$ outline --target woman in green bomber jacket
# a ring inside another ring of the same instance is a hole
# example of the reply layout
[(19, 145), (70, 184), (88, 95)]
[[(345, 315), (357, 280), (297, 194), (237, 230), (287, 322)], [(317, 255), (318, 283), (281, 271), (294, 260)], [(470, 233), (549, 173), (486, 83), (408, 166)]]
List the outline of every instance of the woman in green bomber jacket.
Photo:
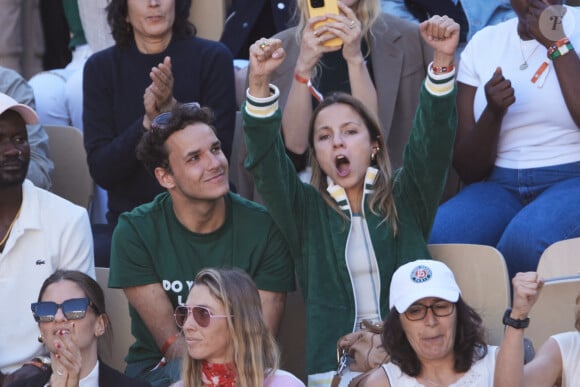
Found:
[[(336, 350), (337, 340), (343, 335), (359, 329), (362, 320), (382, 321), (388, 313), (390, 280), (396, 268), (412, 260), (429, 257), (426, 244), (451, 160), (456, 123), (453, 59), (458, 40), (459, 26), (451, 18), (435, 16), (420, 26), (421, 36), (434, 50), (434, 58), (423, 86), (411, 136), (405, 151), (403, 167), (391, 174), (387, 150), (377, 120), (357, 99), (345, 94), (334, 94), (326, 97), (314, 111), (309, 130), (312, 176), (311, 184), (302, 183), (286, 155), (280, 133), (281, 113), (277, 103), (279, 92), (275, 86), (269, 84), (270, 74), (284, 59), (284, 50), (279, 39), (261, 39), (251, 46), (249, 84), (246, 101), (242, 108), (248, 155), (244, 165), (253, 175), (257, 188), (270, 212), (289, 244), (307, 309), (307, 368), (309, 385), (328, 386), (337, 367)], [(350, 25), (343, 26), (338, 22), (330, 22), (319, 33), (347, 34)], [(306, 87), (311, 86), (307, 80), (296, 79)]]

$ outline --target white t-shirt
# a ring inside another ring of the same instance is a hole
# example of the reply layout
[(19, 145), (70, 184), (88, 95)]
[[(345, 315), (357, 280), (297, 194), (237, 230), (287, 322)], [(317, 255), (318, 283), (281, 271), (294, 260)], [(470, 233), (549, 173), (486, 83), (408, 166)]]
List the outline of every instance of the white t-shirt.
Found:
[[(493, 346), (488, 346), (488, 353), (483, 359), (476, 361), (468, 371), (458, 380), (448, 387), (492, 387), (495, 368), (496, 353), (497, 347)], [(418, 382), (416, 378), (403, 373), (397, 365), (390, 363), (381, 365), (386, 373), (392, 387), (417, 387), (425, 385)]]
[(21, 367), (23, 363), (39, 355), (44, 355), (46, 350), (37, 340), (39, 333), (38, 326), (32, 315), (30, 305), (37, 300), (40, 288), (45, 279), (58, 269), (82, 271), (95, 279), (93, 251), (93, 242), (88, 214), (85, 209), (42, 189), (36, 187), (27, 179), (23, 184), (23, 198), (20, 216), (16, 221), (3, 250), (0, 254), (0, 310), (4, 311), (0, 320), (0, 372), (10, 373)]
[(351, 225), (346, 248), (346, 260), (348, 269), (353, 282), (353, 292), (355, 297), (355, 301), (357, 317), (355, 326), (355, 330), (359, 330), (361, 321), (365, 319), (375, 322), (381, 321), (380, 312), (380, 288), (381, 284), (378, 266), (370, 237), (370, 233), (365, 219), (359, 215), (353, 215), (351, 218)]
[[(516, 101), (509, 108), (502, 121), (497, 158), (495, 164), (500, 167), (516, 169), (537, 168), (580, 161), (580, 130), (574, 122), (566, 106), (553, 65), (547, 58), (545, 47), (535, 40), (522, 41), (517, 33), (518, 18), (514, 18), (496, 25), (487, 27), (478, 32), (467, 45), (461, 56), (457, 80), (463, 83), (477, 88), (474, 103), (474, 114), (477, 122), (487, 104), (484, 87), (491, 78), (497, 67), (501, 67), (503, 76), (510, 81), (514, 89)], [(580, 9), (568, 6), (563, 25), (565, 32), (577, 52), (580, 48)], [(530, 79), (544, 61), (550, 62), (549, 67), (534, 85)], [(521, 71), (520, 67), (525, 60), (528, 65), (527, 69)]]
[(563, 370), (562, 375), (562, 387), (576, 387), (580, 386), (580, 332), (575, 331), (558, 334), (551, 336), (557, 343), (560, 349), (562, 360), (562, 366)]

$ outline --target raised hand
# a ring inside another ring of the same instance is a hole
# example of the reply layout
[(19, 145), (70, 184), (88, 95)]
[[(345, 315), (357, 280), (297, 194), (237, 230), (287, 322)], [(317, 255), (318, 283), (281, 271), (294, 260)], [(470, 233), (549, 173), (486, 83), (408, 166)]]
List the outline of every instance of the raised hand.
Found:
[(150, 76), (152, 83), (148, 88), (155, 97), (158, 110), (161, 112), (170, 111), (175, 102), (173, 95), (174, 78), (172, 72), (171, 58), (167, 56), (162, 60), (164, 61), (151, 69)]
[(50, 383), (51, 387), (78, 387), (79, 384), (82, 360), (80, 350), (76, 343), (77, 337), (76, 338), (75, 324), (73, 323), (70, 331), (61, 329), (55, 339), (53, 344), (56, 350), (53, 354), (51, 351), (51, 365), (53, 372), (51, 376)]
[(150, 129), (150, 124), (153, 119), (163, 112), (170, 111), (177, 101), (173, 97), (173, 92), (174, 78), (172, 74), (170, 57), (166, 56), (163, 62), (151, 69), (150, 76), (152, 82), (145, 90), (143, 98), (145, 113), (143, 121), (143, 125), (146, 129)]
[(512, 281), (514, 297), (513, 295), (512, 311), (512, 315), (519, 319), (525, 319), (528, 315), (532, 307), (535, 303), (539, 296), (544, 283), (543, 279), (540, 278), (536, 272), (527, 272), (525, 273), (517, 273)]
[(555, 41), (565, 37), (565, 33), (563, 29), (563, 19), (567, 9), (562, 6), (550, 6), (547, 2), (539, 0), (529, 0), (528, 9), (524, 19), (526, 31), (529, 36), (535, 39), (547, 48)]
[(504, 78), (501, 68), (499, 66), (492, 76), (492, 78), (486, 83), (484, 88), (487, 101), (487, 107), (493, 112), (502, 116), (503, 116), (511, 104), (512, 105), (515, 101), (514, 87), (513, 89), (510, 81)]
[(250, 46), (249, 55), (250, 64), (249, 67), (249, 82), (250, 94), (256, 97), (265, 97), (269, 95), (269, 83), (271, 74), (283, 61), (285, 57), (285, 53), (280, 39), (269, 39), (261, 38)]
[[(327, 36), (340, 38), (343, 42), (343, 49), (342, 53), (344, 58), (347, 62), (353, 60), (363, 60), (363, 55), (361, 51), (361, 45), (362, 33), (361, 22), (357, 19), (356, 15), (352, 9), (340, 1), (338, 3), (341, 14), (337, 15), (327, 14), (327, 23), (318, 29), (316, 33), (322, 33), (321, 38)], [(332, 51), (339, 49), (341, 47), (333, 47)]]
[(326, 41), (336, 37), (328, 28), (325, 24), (318, 24), (328, 19), (326, 15), (309, 18), (302, 32), (299, 54), (297, 59), (296, 68), (296, 72), (307, 79), (311, 77), (312, 71), (324, 53), (338, 50), (341, 46), (332, 47), (328, 47), (324, 45)]
[(150, 85), (145, 91), (143, 98), (145, 113), (143, 121), (143, 127), (146, 129), (150, 129), (151, 123), (155, 117), (161, 113), (157, 106), (156, 102), (156, 98), (150, 89)]
[(434, 57), (433, 61), (435, 66), (446, 66), (453, 63), (455, 52), (459, 41), (460, 25), (447, 16), (442, 16), (434, 15), (429, 19), (421, 23), (419, 27), (422, 38), (426, 43), (434, 49)]

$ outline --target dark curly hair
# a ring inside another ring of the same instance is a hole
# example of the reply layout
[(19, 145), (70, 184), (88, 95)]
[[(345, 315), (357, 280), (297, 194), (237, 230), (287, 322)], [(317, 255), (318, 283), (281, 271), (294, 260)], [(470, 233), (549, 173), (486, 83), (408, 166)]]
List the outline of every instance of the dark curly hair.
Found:
[[(466, 372), (470, 369), (474, 362), (483, 358), (487, 355), (487, 345), (485, 341), (485, 332), (481, 318), (475, 310), (465, 303), (460, 296), (456, 304), (456, 315), (457, 315), (455, 340), (453, 350), (455, 357), (454, 371), (459, 372)], [(391, 362), (400, 367), (402, 371), (410, 376), (415, 377), (421, 373), (422, 369), (421, 363), (408, 340), (401, 323), (400, 318), (400, 313), (393, 307), (384, 323), (383, 341), (383, 345), (391, 357)]]
[(170, 118), (167, 124), (161, 128), (154, 128), (145, 131), (136, 149), (137, 158), (141, 161), (150, 172), (154, 174), (155, 168), (160, 167), (171, 171), (169, 163), (169, 155), (165, 145), (166, 140), (174, 133), (185, 128), (186, 126), (198, 123), (202, 123), (208, 125), (215, 133), (216, 129), (212, 124), (214, 117), (212, 111), (206, 107), (193, 107), (186, 104), (176, 104), (172, 109)]
[[(111, 28), (113, 38), (118, 46), (125, 47), (129, 46), (134, 40), (133, 29), (131, 25), (127, 22), (128, 10), (127, 0), (111, 0), (107, 8), (107, 21)], [(173, 37), (181, 39), (196, 35), (196, 29), (194, 25), (189, 22), (189, 13), (191, 4), (191, 0), (175, 0), (175, 17), (173, 27)]]

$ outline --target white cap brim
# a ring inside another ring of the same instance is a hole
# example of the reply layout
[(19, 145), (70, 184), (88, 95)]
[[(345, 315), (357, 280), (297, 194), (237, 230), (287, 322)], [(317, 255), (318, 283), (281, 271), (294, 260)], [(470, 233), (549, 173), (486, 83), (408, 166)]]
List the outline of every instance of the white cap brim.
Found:
[(398, 312), (402, 314), (414, 303), (424, 298), (434, 297), (438, 298), (454, 303), (458, 301), (460, 294), (459, 290), (444, 289), (432, 287), (425, 287), (424, 291), (415, 291), (411, 294), (401, 297), (397, 300), (395, 300), (395, 307)]

